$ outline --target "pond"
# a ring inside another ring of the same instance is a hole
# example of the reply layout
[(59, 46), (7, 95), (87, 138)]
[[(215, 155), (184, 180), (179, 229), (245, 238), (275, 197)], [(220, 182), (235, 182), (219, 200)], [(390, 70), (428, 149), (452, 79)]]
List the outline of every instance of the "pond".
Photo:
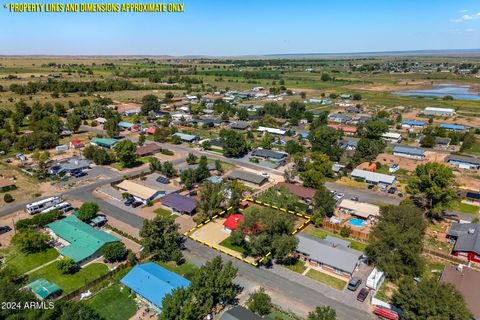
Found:
[(391, 92), (392, 94), (405, 96), (420, 97), (429, 97), (442, 98), (445, 96), (452, 96), (456, 100), (480, 100), (480, 92), (476, 92), (472, 91), (468, 85), (442, 84), (434, 84), (433, 86), (434, 88), (422, 90), (412, 90), (400, 92)]

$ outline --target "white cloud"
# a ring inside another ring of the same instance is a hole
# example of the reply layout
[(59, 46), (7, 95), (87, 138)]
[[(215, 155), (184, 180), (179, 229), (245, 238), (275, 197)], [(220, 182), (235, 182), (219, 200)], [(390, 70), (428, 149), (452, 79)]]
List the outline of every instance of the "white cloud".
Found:
[(474, 32), (477, 30), (473, 28), (468, 28), (463, 31), (468, 32)]
[(458, 19), (454, 19), (453, 22), (462, 22), (467, 21), (480, 19), (480, 12), (473, 14), (467, 14), (463, 15), (459, 18)]
[(465, 9), (464, 9), (463, 10), (459, 10), (459, 13), (465, 13), (469, 11)]

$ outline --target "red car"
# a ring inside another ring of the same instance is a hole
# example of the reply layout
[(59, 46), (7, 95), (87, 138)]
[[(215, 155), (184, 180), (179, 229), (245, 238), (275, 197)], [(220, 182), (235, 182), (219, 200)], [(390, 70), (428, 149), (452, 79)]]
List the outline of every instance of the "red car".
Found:
[(367, 297), (369, 293), (369, 289), (365, 288), (362, 288), (359, 292), (357, 296), (357, 300), (361, 302), (364, 302)]

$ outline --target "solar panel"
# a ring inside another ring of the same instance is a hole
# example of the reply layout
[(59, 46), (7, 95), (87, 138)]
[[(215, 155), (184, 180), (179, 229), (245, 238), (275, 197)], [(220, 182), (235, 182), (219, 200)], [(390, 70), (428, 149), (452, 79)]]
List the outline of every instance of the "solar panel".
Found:
[(169, 184), (170, 180), (169, 178), (163, 176), (159, 176), (156, 180), (158, 182), (164, 184)]

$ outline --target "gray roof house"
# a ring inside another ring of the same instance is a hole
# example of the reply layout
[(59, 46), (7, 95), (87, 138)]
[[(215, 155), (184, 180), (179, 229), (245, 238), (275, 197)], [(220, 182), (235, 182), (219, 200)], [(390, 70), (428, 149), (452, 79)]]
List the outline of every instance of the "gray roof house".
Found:
[(252, 156), (268, 159), (275, 161), (282, 161), (287, 158), (288, 154), (287, 153), (275, 151), (267, 149), (257, 149), (252, 152)]
[(340, 141), (340, 147), (348, 151), (355, 150), (356, 150), (358, 143), (358, 139), (351, 139), (345, 138)]
[(350, 242), (345, 240), (339, 239), (335, 237), (328, 236), (324, 239), (322, 239), (304, 234), (299, 234), (297, 237), (299, 241), (296, 252), (303, 259), (315, 264), (323, 269), (339, 274), (350, 277), (354, 272), (359, 264), (363, 254), (359, 251), (350, 248)]
[(245, 182), (254, 184), (259, 186), (266, 182), (269, 178), (260, 175), (241, 170), (234, 170), (226, 177), (230, 180), (241, 180)]
[(247, 122), (242, 121), (239, 121), (232, 123), (230, 126), (231, 129), (241, 130), (245, 130), (250, 127), (250, 124)]
[(268, 320), (272, 318), (268, 317), (269, 316), (261, 317), (249, 310), (242, 306), (238, 305), (226, 311), (221, 315), (219, 319), (222, 320)]
[(480, 159), (474, 157), (455, 155), (450, 155), (445, 158), (445, 162), (456, 166), (462, 169), (480, 169)]
[(447, 234), (448, 237), (455, 240), (455, 244), (453, 248), (452, 253), (457, 256), (461, 256), (465, 257), (470, 261), (480, 262), (480, 224), (476, 223), (453, 223)]
[(402, 146), (395, 146), (393, 149), (393, 154), (396, 156), (404, 157), (414, 159), (424, 159), (425, 157), (425, 150), (419, 148), (415, 148)]
[(57, 175), (68, 174), (85, 170), (89, 168), (91, 163), (91, 161), (86, 159), (81, 159), (72, 157), (60, 162), (58, 162), (54, 165), (49, 168), (48, 172), (52, 175)]
[(333, 113), (328, 115), (328, 120), (332, 122), (341, 123), (347, 123), (351, 121), (352, 121), (352, 117), (350, 117), (350, 116), (338, 113)]

